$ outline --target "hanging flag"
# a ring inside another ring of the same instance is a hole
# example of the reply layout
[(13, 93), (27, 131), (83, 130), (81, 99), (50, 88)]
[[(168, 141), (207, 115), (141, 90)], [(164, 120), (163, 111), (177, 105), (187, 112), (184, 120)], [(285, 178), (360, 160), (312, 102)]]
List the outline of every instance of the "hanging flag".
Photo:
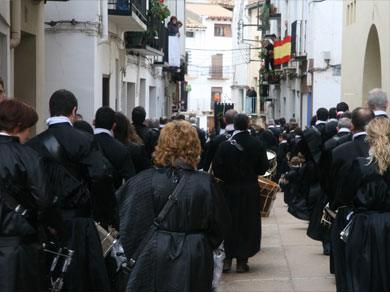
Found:
[(287, 36), (282, 40), (275, 40), (274, 43), (274, 64), (277, 65), (283, 64), (289, 62), (291, 58), (291, 36)]

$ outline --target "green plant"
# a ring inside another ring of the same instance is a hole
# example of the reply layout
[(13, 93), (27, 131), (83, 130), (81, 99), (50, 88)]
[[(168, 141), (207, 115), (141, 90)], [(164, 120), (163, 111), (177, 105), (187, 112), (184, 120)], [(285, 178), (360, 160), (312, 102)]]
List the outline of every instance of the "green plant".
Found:
[(168, 7), (163, 3), (157, 0), (151, 0), (150, 2), (150, 6), (148, 11), (148, 15), (150, 16), (159, 18), (162, 21), (166, 19), (166, 18), (170, 16), (170, 11)]

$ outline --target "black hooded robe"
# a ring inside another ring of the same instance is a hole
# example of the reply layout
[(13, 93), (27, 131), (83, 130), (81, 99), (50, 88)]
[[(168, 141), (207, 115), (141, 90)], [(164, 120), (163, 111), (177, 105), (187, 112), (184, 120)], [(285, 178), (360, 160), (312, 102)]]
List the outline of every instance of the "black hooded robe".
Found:
[(249, 132), (242, 132), (233, 136), (234, 140), (243, 147), (243, 151), (239, 150), (228, 141), (222, 143), (219, 148), (214, 158), (213, 165), (213, 170), (216, 177), (222, 180), (220, 185), (227, 202), (232, 218), (232, 226), (224, 243), (227, 258), (232, 258), (245, 259), (254, 255), (260, 250), (261, 238), (260, 192), (258, 180), (258, 176), (264, 174), (269, 167), (267, 156), (262, 144), (257, 139), (250, 136)]

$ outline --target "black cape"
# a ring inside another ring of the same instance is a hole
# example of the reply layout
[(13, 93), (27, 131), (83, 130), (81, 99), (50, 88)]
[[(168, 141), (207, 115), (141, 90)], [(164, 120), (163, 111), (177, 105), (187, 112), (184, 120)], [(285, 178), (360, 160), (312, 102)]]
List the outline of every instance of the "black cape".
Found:
[(149, 228), (167, 201), (169, 195), (176, 185), (174, 180), (181, 180), (185, 173), (187, 182), (184, 190), (177, 195), (177, 206), (174, 206), (158, 230), (145, 245), (130, 275), (127, 290), (132, 291), (210, 291), (213, 275), (213, 250), (220, 245), (228, 228), (230, 218), (223, 197), (217, 189), (216, 185), (208, 174), (187, 169), (153, 168), (142, 172), (128, 181), (117, 193), (121, 207), (120, 214), (120, 237), (126, 254), (128, 258), (132, 257)]
[(389, 252), (390, 238), (390, 173), (388, 169), (384, 175), (380, 175), (377, 170), (376, 165), (368, 159), (362, 158), (354, 162), (354, 180), (358, 188), (354, 198), (355, 214), (353, 215), (350, 233), (346, 246), (347, 279), (348, 285), (348, 290), (355, 291), (390, 291), (390, 256)]
[(232, 226), (225, 240), (225, 249), (227, 257), (243, 259), (253, 256), (260, 250), (261, 234), (260, 199), (260, 190), (258, 180), (258, 176), (264, 174), (269, 166), (265, 149), (261, 143), (247, 132), (242, 132), (232, 137), (236, 142), (243, 147), (243, 151), (239, 150), (228, 141), (222, 143), (219, 148), (214, 158), (213, 165), (213, 170), (216, 177), (222, 180), (221, 186), (232, 216)]
[[(69, 123), (58, 123), (50, 126), (47, 130), (30, 140), (28, 144), (37, 151), (46, 162), (46, 168), (50, 181), (50, 191), (59, 197), (57, 205), (62, 211), (65, 224), (65, 234), (62, 240), (64, 245), (75, 251), (71, 264), (65, 277), (64, 291), (110, 291), (110, 285), (99, 238), (92, 218), (90, 188), (95, 183), (99, 184), (100, 180), (105, 180), (112, 174), (107, 161), (100, 151), (92, 135), (73, 128)], [(57, 150), (50, 153), (44, 144), (45, 135), (53, 134), (61, 145)]]
[[(42, 256), (39, 251), (40, 245), (40, 240), (36, 229), (43, 212), (49, 208), (53, 199), (49, 191), (46, 177), (44, 173), (42, 162), (33, 150), (20, 144), (17, 138), (0, 135), (0, 223), (1, 227), (0, 232), (0, 291), (46, 291), (48, 288), (45, 282), (45, 267), (41, 266), (42, 262)], [(4, 197), (9, 196), (16, 199), (18, 204), (22, 204), (24, 208), (28, 210), (28, 217), (25, 217), (14, 211), (14, 209)]]

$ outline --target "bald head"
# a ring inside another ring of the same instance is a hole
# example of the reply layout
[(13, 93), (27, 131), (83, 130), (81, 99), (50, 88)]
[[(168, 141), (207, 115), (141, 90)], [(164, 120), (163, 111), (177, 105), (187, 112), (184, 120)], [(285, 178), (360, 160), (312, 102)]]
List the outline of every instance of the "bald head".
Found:
[(237, 111), (233, 109), (229, 109), (231, 110), (226, 111), (224, 115), (224, 119), (226, 124), (232, 124), (234, 123), (234, 119), (237, 114)]
[(388, 106), (388, 98), (386, 93), (382, 90), (378, 88), (371, 90), (368, 95), (368, 107), (373, 111), (377, 111), (379, 110), (386, 111)]
[(354, 132), (358, 132), (365, 131), (366, 127), (371, 120), (375, 118), (374, 114), (370, 109), (366, 108), (358, 107), (352, 113), (352, 123), (354, 131)]

